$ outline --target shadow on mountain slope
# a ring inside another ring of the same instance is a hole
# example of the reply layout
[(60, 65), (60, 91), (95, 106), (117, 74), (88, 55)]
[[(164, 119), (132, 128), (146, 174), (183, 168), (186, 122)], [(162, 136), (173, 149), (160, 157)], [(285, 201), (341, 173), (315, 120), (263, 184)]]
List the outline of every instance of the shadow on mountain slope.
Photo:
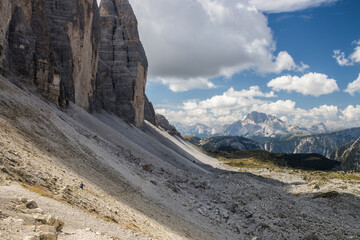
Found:
[[(2, 134), (2, 170), (14, 178), (33, 184), (40, 184), (54, 192), (62, 192), (62, 200), (110, 219), (138, 225), (132, 228), (144, 234), (160, 239), (249, 239), (256, 237), (263, 239), (302, 239), (309, 234), (315, 234), (322, 239), (340, 239), (344, 236), (360, 237), (360, 231), (357, 227), (360, 216), (359, 199), (356, 195), (336, 194), (306, 194), (294, 195), (288, 192), (289, 184), (269, 178), (260, 177), (249, 173), (241, 173), (215, 170), (211, 167), (201, 163), (180, 147), (183, 143), (176, 144), (176, 139), (171, 140), (149, 126), (142, 131), (126, 124), (119, 119), (105, 113), (93, 116), (74, 106), (64, 112), (59, 111), (53, 106), (1, 80), (0, 85), (0, 110)], [(87, 187), (89, 192), (77, 192), (76, 185), (82, 179), (89, 183)], [(109, 210), (119, 207), (109, 197), (118, 201), (127, 208), (120, 215)], [(15, 155), (5, 149), (11, 147), (18, 150)], [(132, 208), (137, 212), (132, 216), (126, 212)], [(167, 232), (166, 238), (160, 235), (160, 231)], [(102, 189), (99, 193), (95, 188)]]

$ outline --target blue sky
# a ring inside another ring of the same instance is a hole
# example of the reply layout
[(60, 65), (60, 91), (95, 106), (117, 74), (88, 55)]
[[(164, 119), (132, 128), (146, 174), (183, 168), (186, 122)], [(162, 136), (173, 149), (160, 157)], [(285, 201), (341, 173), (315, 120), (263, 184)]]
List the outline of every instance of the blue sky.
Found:
[(140, 36), (149, 60), (149, 74), (146, 92), (157, 112), (163, 114), (172, 122), (182, 122), (188, 124), (204, 123), (211, 126), (230, 123), (241, 119), (248, 113), (254, 110), (272, 114), (292, 124), (309, 125), (319, 122), (324, 122), (331, 128), (360, 126), (360, 16), (360, 0), (276, 0), (272, 1), (262, 0), (130, 0), (138, 20)]

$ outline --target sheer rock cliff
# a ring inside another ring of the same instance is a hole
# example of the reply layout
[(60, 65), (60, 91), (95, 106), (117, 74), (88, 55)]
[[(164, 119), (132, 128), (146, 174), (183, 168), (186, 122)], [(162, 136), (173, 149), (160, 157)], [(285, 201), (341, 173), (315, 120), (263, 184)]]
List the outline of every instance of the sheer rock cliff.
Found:
[(100, 107), (115, 114), (129, 122), (133, 123), (137, 126), (142, 126), (144, 119), (145, 89), (148, 64), (144, 49), (140, 41), (137, 26), (137, 21), (131, 6), (127, 0), (102, 0), (100, 5), (101, 33), (101, 45), (99, 55), (98, 77), (96, 82), (97, 86), (97, 101), (96, 108)]
[[(115, 114), (130, 123), (140, 127), (144, 121), (145, 89), (148, 65), (145, 53), (139, 38), (136, 18), (128, 0), (102, 0), (100, 12), (96, 0), (35, 0), (31, 1), (21, 0), (1, 0), (0, 5), (0, 70), (1, 74), (17, 81), (21, 79), (21, 84), (29, 86), (35, 85), (40, 94), (54, 103), (61, 107), (66, 107), (70, 101), (88, 111), (105, 110)], [(154, 109), (148, 108), (147, 119), (155, 119)]]
[(66, 106), (69, 100), (86, 109), (90, 109), (94, 96), (96, 72), (98, 60), (99, 34), (99, 14), (96, 0), (80, 0), (76, 1), (68, 0), (60, 1), (52, 0), (12, 1), (4, 0), (1, 4), (1, 13), (5, 21), (1, 21), (1, 33), (0, 37), (1, 51), (1, 67), (3, 73), (20, 77), (34, 83), (41, 94), (60, 106)]

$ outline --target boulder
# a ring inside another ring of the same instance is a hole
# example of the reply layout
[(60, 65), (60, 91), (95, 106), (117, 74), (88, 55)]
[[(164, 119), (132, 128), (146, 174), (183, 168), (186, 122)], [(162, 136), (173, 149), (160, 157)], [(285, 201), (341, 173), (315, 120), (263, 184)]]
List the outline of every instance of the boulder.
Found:
[(56, 217), (54, 217), (50, 215), (46, 218), (46, 221), (47, 225), (53, 226), (55, 227), (57, 231), (61, 231), (62, 230), (64, 226), (64, 222), (60, 220)]
[(38, 207), (37, 203), (33, 200), (29, 200), (26, 204), (26, 207), (29, 209), (34, 209), (38, 208)]
[(48, 232), (44, 232), (46, 233), (41, 233), (40, 236), (40, 240), (57, 240), (57, 235), (56, 233)]
[(46, 224), (47, 222), (47, 216), (40, 214), (36, 214), (32, 216), (34, 217), (33, 218), (36, 222), (40, 222), (42, 224)]

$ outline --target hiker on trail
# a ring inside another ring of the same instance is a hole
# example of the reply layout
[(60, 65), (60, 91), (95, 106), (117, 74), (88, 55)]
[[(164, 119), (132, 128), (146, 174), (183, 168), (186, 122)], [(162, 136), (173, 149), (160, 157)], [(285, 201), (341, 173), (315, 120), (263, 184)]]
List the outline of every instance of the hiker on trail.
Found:
[(80, 184), (80, 188), (83, 189), (84, 187), (84, 185), (82, 181)]

